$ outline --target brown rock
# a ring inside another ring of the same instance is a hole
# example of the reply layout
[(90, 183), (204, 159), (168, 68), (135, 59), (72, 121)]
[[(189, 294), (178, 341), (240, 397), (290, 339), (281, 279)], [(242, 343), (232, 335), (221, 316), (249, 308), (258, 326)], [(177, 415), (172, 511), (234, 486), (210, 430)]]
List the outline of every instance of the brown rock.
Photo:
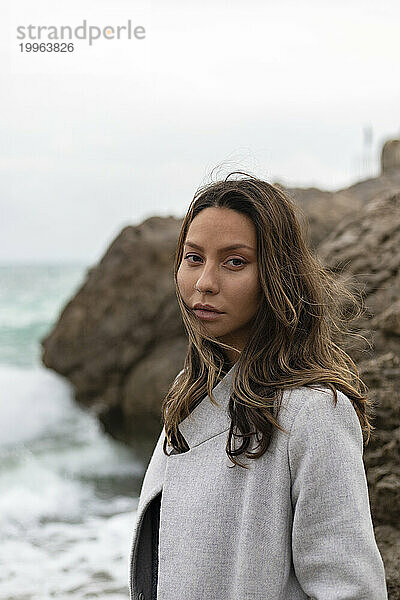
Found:
[(358, 182), (346, 188), (335, 191), (323, 191), (316, 188), (288, 188), (278, 183), (277, 185), (286, 191), (299, 206), (305, 214), (306, 220), (302, 222), (303, 229), (313, 249), (315, 249), (329, 237), (339, 224), (345, 223), (347, 217), (352, 218), (371, 200), (388, 193), (400, 192), (400, 166), (385, 170), (380, 176)]
[[(180, 223), (179, 219), (152, 217), (139, 225), (124, 228), (111, 245), (98, 265), (88, 270), (86, 280), (71, 301), (66, 305), (52, 331), (42, 341), (44, 364), (67, 377), (75, 387), (77, 400), (92, 407), (98, 414), (106, 430), (123, 439), (132, 439), (132, 430), (156, 432), (160, 418), (160, 397), (182, 366), (185, 354), (184, 333), (176, 299), (173, 281), (173, 262)], [(145, 393), (144, 382), (151, 387)], [(147, 401), (139, 403), (144, 393)], [(137, 403), (141, 410), (134, 410)]]
[(373, 345), (368, 351), (353, 348), (352, 356), (358, 363), (361, 376), (369, 387), (371, 399), (374, 403), (375, 417), (373, 423), (376, 428), (365, 450), (364, 456), (369, 489), (372, 515), (377, 534), (377, 539), (385, 564), (389, 593), (389, 598), (400, 598), (400, 577), (399, 573), (400, 553), (400, 337), (399, 333), (400, 271), (400, 192), (385, 192), (372, 199), (354, 217), (347, 217), (318, 248), (318, 253), (328, 267), (340, 277), (345, 278), (350, 276), (364, 301), (366, 312), (353, 326)]
[(400, 299), (391, 305), (379, 315), (378, 315), (371, 321), (371, 325), (375, 328), (380, 330), (388, 335), (395, 335), (400, 336)]
[(354, 280), (355, 286), (364, 297), (366, 313), (357, 324), (368, 339), (373, 339), (376, 354), (392, 351), (397, 354), (400, 350), (397, 324), (400, 294), (400, 191), (396, 193), (384, 193), (370, 201), (354, 216), (345, 218), (325, 241), (318, 248), (318, 254), (327, 266), (341, 277), (350, 275)]
[(381, 158), (381, 168), (382, 174), (396, 169), (400, 169), (400, 139), (392, 139), (385, 142), (382, 149)]
[(279, 186), (286, 191), (299, 206), (302, 210), (306, 218), (306, 221), (302, 220), (302, 228), (312, 248), (314, 249), (331, 234), (332, 230), (346, 217), (358, 212), (364, 204), (363, 200), (360, 196), (351, 194), (346, 190), (336, 192), (324, 191), (314, 188), (286, 188)]

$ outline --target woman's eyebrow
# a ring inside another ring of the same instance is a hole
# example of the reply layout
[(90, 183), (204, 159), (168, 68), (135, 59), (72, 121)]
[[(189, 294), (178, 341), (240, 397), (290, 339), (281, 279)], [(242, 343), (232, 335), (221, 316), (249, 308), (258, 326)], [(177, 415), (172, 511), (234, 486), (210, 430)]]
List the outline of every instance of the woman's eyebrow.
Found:
[[(241, 243), (237, 243), (225, 247), (219, 248), (220, 253), (221, 252), (229, 250), (232, 250), (240, 248), (246, 248), (254, 252), (255, 252), (255, 249), (245, 244)], [(199, 250), (204, 250), (204, 248), (199, 245), (195, 243), (190, 241), (185, 241), (185, 245), (195, 248)]]

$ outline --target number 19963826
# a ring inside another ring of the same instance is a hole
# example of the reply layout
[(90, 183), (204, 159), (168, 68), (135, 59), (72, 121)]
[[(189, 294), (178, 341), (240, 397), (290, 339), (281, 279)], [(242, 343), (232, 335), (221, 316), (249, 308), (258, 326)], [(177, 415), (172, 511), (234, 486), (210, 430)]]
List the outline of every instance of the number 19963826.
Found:
[(34, 43), (27, 42), (18, 44), (21, 52), (74, 52), (74, 45), (72, 42), (67, 44), (68, 43)]

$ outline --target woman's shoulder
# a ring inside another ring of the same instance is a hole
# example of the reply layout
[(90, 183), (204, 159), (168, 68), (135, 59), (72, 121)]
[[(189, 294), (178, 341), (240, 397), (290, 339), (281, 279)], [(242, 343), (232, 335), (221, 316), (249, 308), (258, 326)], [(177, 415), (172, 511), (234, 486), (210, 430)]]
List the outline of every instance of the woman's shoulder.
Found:
[(279, 422), (286, 429), (300, 428), (307, 429), (323, 429), (333, 425), (341, 424), (346, 427), (359, 429), (361, 434), (361, 429), (358, 417), (354, 407), (349, 397), (339, 389), (336, 389), (337, 398), (336, 402), (332, 389), (328, 386), (324, 384), (313, 384), (313, 387), (305, 386), (301, 386), (294, 388), (283, 390), (281, 407), (279, 413)]

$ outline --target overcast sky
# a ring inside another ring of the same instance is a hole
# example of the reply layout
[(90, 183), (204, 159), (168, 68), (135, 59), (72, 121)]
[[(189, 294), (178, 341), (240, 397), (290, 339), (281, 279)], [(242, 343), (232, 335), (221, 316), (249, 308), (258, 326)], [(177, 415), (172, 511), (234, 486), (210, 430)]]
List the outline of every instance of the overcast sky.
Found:
[[(379, 151), (386, 138), (400, 136), (399, 32), (400, 2), (394, 1), (348, 0), (344, 1), (256, 0), (148, 1), (108, 0), (59, 2), (39, 0), (6, 0), (1, 6), (3, 29), (0, 77), (1, 91), (0, 262), (74, 261), (95, 264), (124, 225), (135, 224), (152, 215), (183, 216), (196, 188), (209, 180), (211, 170), (217, 166), (221, 175), (232, 169), (245, 169), (272, 182), (334, 190), (379, 173)], [(146, 39), (103, 39), (92, 42), (75, 40), (73, 53), (21, 53), (16, 28), (31, 25), (76, 27), (84, 23), (98, 27), (126, 25), (129, 18), (133, 27), (144, 26)], [(365, 129), (372, 131), (372, 142), (367, 146)]]

